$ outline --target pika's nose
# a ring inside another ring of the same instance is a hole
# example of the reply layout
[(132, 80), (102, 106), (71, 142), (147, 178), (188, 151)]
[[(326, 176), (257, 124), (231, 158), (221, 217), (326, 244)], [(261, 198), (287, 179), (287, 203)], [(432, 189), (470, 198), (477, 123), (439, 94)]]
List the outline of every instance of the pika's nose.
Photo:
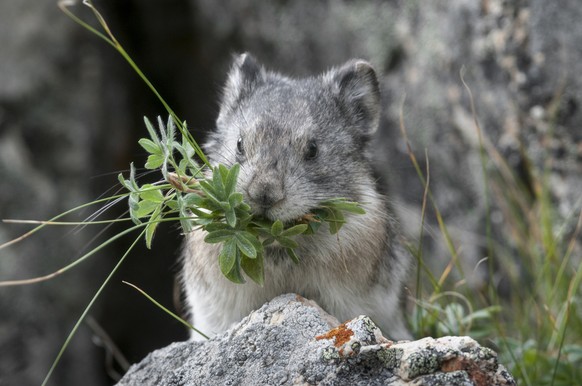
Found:
[(251, 207), (253, 203), (264, 209), (271, 208), (279, 202), (283, 200), (285, 196), (283, 187), (281, 182), (273, 179), (268, 176), (256, 176), (254, 180), (249, 187), (248, 192), (251, 203)]

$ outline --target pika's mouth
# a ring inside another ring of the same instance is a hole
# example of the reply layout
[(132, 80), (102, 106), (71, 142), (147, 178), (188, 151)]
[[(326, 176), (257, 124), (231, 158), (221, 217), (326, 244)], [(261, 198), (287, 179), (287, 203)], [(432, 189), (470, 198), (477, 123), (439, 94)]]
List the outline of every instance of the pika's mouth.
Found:
[(259, 211), (254, 212), (253, 217), (257, 222), (267, 224), (271, 224), (278, 220), (282, 222), (286, 227), (295, 225), (300, 224), (308, 224), (312, 222), (319, 222), (321, 221), (316, 213), (316, 207), (291, 216), (282, 216), (277, 213), (273, 213), (268, 207), (267, 209)]

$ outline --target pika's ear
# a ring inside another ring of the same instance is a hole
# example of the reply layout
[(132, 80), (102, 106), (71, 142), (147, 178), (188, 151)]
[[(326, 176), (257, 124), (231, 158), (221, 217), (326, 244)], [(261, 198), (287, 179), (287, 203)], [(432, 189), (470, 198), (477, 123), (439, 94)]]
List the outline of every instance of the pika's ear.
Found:
[(266, 71), (256, 60), (253, 56), (248, 53), (244, 53), (235, 57), (234, 61), (228, 75), (227, 81), (223, 91), (223, 95), (220, 107), (220, 116), (227, 114), (231, 111), (245, 98), (252, 93), (256, 86), (263, 82), (266, 77)]
[(338, 69), (334, 69), (324, 75), (324, 80), (331, 85), (332, 92), (338, 99), (348, 114), (351, 121), (360, 131), (360, 134), (366, 137), (371, 136), (377, 129), (379, 125), (380, 115), (380, 95), (379, 86), (376, 74), (371, 64), (364, 60), (359, 59), (355, 59), (348, 62)]

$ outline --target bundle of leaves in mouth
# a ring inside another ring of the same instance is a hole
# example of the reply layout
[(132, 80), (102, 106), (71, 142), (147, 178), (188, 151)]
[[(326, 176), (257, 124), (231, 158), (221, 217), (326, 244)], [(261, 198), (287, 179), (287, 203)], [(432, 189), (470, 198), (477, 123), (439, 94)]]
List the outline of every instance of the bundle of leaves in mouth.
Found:
[(174, 122), (171, 116), (166, 125), (158, 117), (158, 132), (148, 119), (144, 119), (150, 138), (141, 138), (138, 143), (149, 153), (145, 168), (151, 170), (160, 170), (164, 179), (160, 183), (137, 185), (134, 168), (131, 164), (129, 180), (119, 174), (119, 181), (129, 192), (129, 211), (131, 219), (137, 224), (146, 223), (145, 238), (147, 247), (150, 248), (156, 228), (166, 215), (178, 213), (181, 227), (184, 233), (200, 228), (207, 232), (205, 243), (220, 243), (219, 265), (222, 272), (228, 279), (236, 283), (245, 283), (242, 271), (257, 284), (264, 285), (264, 250), (266, 246), (276, 243), (283, 248), (295, 263), (300, 263), (295, 251), (298, 246), (295, 236), (316, 233), (323, 223), (327, 223), (330, 234), (336, 234), (346, 222), (344, 213), (365, 214), (364, 210), (358, 203), (339, 198), (324, 201), (310, 213), (290, 224), (284, 224), (280, 220), (272, 221), (254, 216), (249, 205), (244, 202), (242, 193), (236, 191), (240, 164), (235, 164), (229, 167), (221, 164), (211, 168), (211, 173), (204, 173), (204, 167), (194, 161), (195, 149), (185, 137), (177, 142)]

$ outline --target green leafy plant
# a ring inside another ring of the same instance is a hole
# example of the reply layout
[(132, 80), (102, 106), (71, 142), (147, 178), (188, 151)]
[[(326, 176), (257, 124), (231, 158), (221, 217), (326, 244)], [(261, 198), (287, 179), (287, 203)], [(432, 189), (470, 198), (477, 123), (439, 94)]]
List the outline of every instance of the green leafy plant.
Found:
[(270, 221), (264, 218), (253, 216), (250, 206), (244, 202), (242, 193), (235, 191), (240, 167), (237, 163), (230, 167), (220, 164), (209, 169), (212, 173), (203, 173), (205, 166), (198, 165), (194, 159), (194, 149), (183, 136), (180, 142), (176, 140), (176, 129), (171, 117), (166, 124), (158, 118), (159, 131), (155, 130), (150, 121), (146, 118), (145, 123), (150, 138), (140, 138), (139, 143), (149, 154), (144, 168), (151, 170), (160, 170), (164, 180), (158, 184), (145, 184), (140, 187), (136, 179), (135, 167), (131, 164), (129, 180), (119, 174), (119, 181), (129, 192), (129, 214), (134, 224), (145, 224), (145, 238), (147, 246), (151, 247), (154, 233), (162, 218), (176, 214), (184, 234), (199, 228), (207, 232), (204, 242), (221, 244), (221, 251), (218, 258), (220, 268), (225, 277), (236, 283), (245, 283), (242, 272), (259, 285), (264, 285), (264, 248), (275, 243), (282, 247), (295, 263), (299, 263), (299, 257), (295, 251), (299, 244), (294, 239), (299, 235), (316, 233), (322, 224), (327, 223), (330, 234), (336, 234), (346, 222), (344, 212), (359, 214), (365, 213), (359, 204), (340, 198), (324, 201), (310, 213), (290, 224), (283, 224), (280, 220)]

